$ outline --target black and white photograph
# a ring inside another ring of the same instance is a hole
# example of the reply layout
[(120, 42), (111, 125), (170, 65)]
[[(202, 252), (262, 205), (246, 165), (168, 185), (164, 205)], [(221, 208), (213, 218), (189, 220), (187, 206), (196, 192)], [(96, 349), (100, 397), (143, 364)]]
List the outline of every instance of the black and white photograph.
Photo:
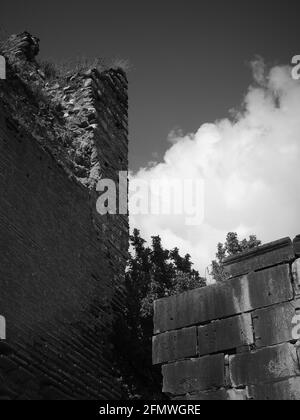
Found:
[[(96, 0), (74, 1), (1, 0), (0, 9), (0, 401), (91, 401), (81, 414), (90, 419), (108, 415), (123, 418), (184, 415), (209, 418), (218, 405), (205, 401), (300, 401), (300, 2), (295, 0)], [(234, 417), (232, 406), (226, 413)]]

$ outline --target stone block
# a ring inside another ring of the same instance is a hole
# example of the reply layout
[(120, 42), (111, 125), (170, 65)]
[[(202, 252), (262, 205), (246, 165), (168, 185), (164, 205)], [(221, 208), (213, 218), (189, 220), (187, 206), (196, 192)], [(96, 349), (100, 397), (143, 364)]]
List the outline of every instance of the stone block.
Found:
[(249, 283), (249, 293), (251, 305), (253, 310), (288, 301), (294, 297), (291, 279), (291, 273), (289, 264), (285, 264), (255, 273), (251, 273), (247, 276)]
[(224, 270), (232, 277), (248, 274), (248, 273), (277, 265), (281, 263), (287, 263), (293, 261), (295, 258), (295, 254), (293, 244), (290, 238), (286, 238), (269, 243), (253, 249), (249, 251), (232, 256), (226, 259), (224, 263)]
[(291, 343), (286, 343), (273, 347), (267, 347), (251, 353), (243, 353), (232, 356), (231, 355), (229, 360), (230, 378), (232, 386), (235, 388), (248, 385), (253, 385), (270, 382), (295, 376), (300, 374), (300, 373), (296, 349)]
[(270, 400), (274, 401), (287, 400), (300, 400), (300, 377), (298, 376), (283, 381), (267, 384), (263, 384), (254, 386), (250, 386), (248, 390), (248, 398), (255, 400)]
[(296, 257), (300, 257), (300, 235), (297, 235), (293, 241), (294, 250)]
[(267, 308), (258, 310), (252, 314), (255, 337), (255, 343), (257, 348), (269, 346), (290, 341), (294, 339), (292, 332), (295, 325), (293, 323), (293, 319), (296, 314), (300, 313), (300, 299), (288, 302)]
[(224, 354), (218, 354), (218, 355), (202, 357), (197, 359), (193, 359), (170, 364), (162, 366), (163, 380), (163, 392), (168, 394), (179, 395), (183, 395), (188, 393), (224, 387), (225, 383), (224, 372)]
[(167, 332), (153, 337), (153, 365), (158, 364), (166, 362), (170, 362), (178, 360), (189, 357), (197, 356), (197, 327), (193, 327), (170, 332)]
[(182, 294), (158, 300), (154, 303), (154, 332), (155, 334), (203, 323), (225, 317), (229, 317), (238, 314), (293, 299), (293, 291), (291, 281), (290, 266), (286, 264), (246, 275), (246, 276), (230, 279), (224, 282), (186, 292)]
[(198, 327), (198, 348), (200, 355), (215, 353), (222, 351), (239, 348), (246, 345), (250, 345), (254, 343), (252, 323), (251, 315), (249, 313), (213, 322), (207, 325)]

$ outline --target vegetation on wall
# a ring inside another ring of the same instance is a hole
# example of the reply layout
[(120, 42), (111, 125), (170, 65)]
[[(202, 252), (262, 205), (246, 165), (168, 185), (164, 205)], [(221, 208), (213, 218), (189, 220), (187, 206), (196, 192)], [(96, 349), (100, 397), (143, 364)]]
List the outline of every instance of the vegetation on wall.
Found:
[(129, 60), (120, 58), (109, 59), (99, 58), (90, 58), (83, 56), (79, 57), (62, 61), (38, 60), (38, 64), (44, 76), (47, 81), (53, 81), (58, 80), (61, 82), (63, 82), (67, 76), (73, 75), (77, 73), (83, 73), (88, 71), (92, 69), (97, 69), (100, 73), (110, 69), (120, 69), (125, 72), (128, 73), (132, 68)]
[(227, 235), (226, 240), (224, 244), (220, 243), (217, 246), (216, 259), (212, 261), (212, 269), (211, 274), (213, 278), (216, 282), (222, 282), (228, 278), (223, 268), (222, 264), (225, 259), (230, 256), (235, 255), (239, 253), (247, 251), (261, 245), (261, 241), (254, 235), (250, 235), (248, 239), (239, 240), (237, 233), (233, 232), (229, 232)]

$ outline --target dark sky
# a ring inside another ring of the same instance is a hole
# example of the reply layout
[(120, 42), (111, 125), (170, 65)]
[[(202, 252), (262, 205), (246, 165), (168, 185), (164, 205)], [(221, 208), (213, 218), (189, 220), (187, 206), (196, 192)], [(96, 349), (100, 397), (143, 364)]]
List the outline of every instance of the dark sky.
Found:
[(80, 56), (102, 56), (108, 58), (120, 57), (129, 60), (134, 69), (129, 73), (130, 89), (130, 169), (136, 169), (157, 157), (161, 159), (169, 145), (166, 140), (168, 133), (175, 128), (180, 128), (185, 132), (196, 131), (202, 123), (228, 116), (228, 110), (239, 105), (251, 80), (251, 72), (247, 63), (259, 53), (270, 64), (289, 63), (293, 55), (300, 54), (300, 12), (299, 1), (286, 1), (182, 0), (137, 0), (33, 1), (7, 1), (1, 0), (0, 13), (0, 24), (9, 34), (27, 30), (41, 39), (41, 54), (43, 58), (63, 60)]

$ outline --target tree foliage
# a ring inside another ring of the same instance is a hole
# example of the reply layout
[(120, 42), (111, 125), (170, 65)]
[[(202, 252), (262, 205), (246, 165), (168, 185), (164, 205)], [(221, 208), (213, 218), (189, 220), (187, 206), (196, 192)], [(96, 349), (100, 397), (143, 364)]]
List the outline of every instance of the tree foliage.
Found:
[(225, 259), (230, 256), (249, 250), (261, 245), (261, 241), (257, 239), (256, 235), (250, 235), (248, 239), (239, 240), (237, 233), (233, 232), (229, 232), (227, 235), (226, 240), (224, 244), (220, 243), (217, 246), (216, 259), (212, 261), (212, 275), (214, 279), (218, 282), (224, 281), (228, 278), (224, 270), (222, 265)]
[(161, 394), (161, 381), (160, 368), (152, 367), (151, 354), (153, 327), (153, 302), (157, 299), (181, 293), (187, 290), (198, 288), (206, 285), (205, 279), (201, 278), (197, 271), (193, 269), (190, 255), (181, 256), (178, 249), (168, 250), (163, 248), (160, 236), (153, 236), (151, 246), (147, 246), (146, 242), (140, 235), (139, 230), (134, 230), (130, 240), (132, 250), (126, 274), (126, 296), (125, 315), (122, 327), (118, 325), (123, 340), (118, 339), (119, 351), (127, 365), (127, 372), (125, 380), (129, 394), (132, 398), (159, 398)]

